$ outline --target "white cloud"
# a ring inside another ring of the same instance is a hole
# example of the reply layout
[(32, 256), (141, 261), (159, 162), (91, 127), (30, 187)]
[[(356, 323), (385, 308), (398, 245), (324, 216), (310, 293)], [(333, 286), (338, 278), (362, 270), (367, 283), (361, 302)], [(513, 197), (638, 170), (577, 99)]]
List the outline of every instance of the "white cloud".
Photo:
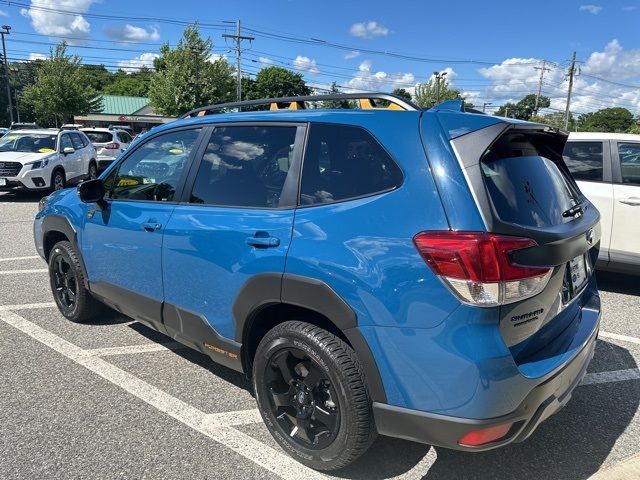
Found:
[(351, 51), (344, 55), (344, 59), (348, 60), (353, 59), (359, 56), (361, 52), (353, 50), (355, 51)]
[(143, 53), (138, 57), (128, 60), (122, 60), (118, 62), (118, 66), (125, 71), (129, 73), (135, 71), (144, 66), (151, 68), (153, 68), (153, 59), (159, 58), (159, 54), (147, 52), (148, 53)]
[(622, 7), (622, 10), (625, 11), (633, 11), (637, 9), (638, 7), (639, 6), (632, 5), (630, 6), (626, 6)]
[(579, 7), (579, 11), (589, 13), (593, 15), (598, 15), (603, 9), (603, 7), (590, 4), (586, 4), (588, 5), (582, 5)]
[(374, 21), (367, 21), (369, 22), (356, 23), (351, 26), (350, 30), (350, 34), (353, 36), (368, 39), (370, 38), (387, 36), (389, 33), (389, 29), (381, 24)]
[(228, 60), (227, 55), (225, 54), (219, 55), (221, 54), (212, 54), (207, 60), (209, 61), (207, 62), (213, 63), (216, 61), (221, 59)]
[(413, 73), (389, 73), (382, 71), (372, 72), (372, 64), (370, 60), (365, 60), (360, 63), (358, 71), (353, 78), (346, 82), (347, 89), (352, 92), (359, 91), (389, 91), (398, 88), (404, 88), (412, 92), (415, 87), (416, 79)]
[(293, 67), (297, 70), (301, 72), (305, 72), (314, 75), (320, 72), (317, 66), (316, 61), (309, 58), (310, 57), (302, 56), (298, 55), (293, 61)]
[[(31, 0), (31, 7), (21, 9), (21, 14), (25, 17), (29, 18), (32, 26), (36, 32), (46, 35), (63, 36), (73, 37), (77, 43), (89, 38), (90, 34), (90, 24), (82, 14), (87, 12), (92, 4), (98, 0)], [(49, 10), (66, 10), (80, 13), (76, 15), (63, 14)]]
[(264, 65), (270, 65), (274, 63), (272, 59), (268, 58), (269, 57), (260, 56), (258, 60), (258, 62)]
[(43, 60), (47, 59), (47, 56), (41, 53), (30, 53), (28, 57), (29, 62), (30, 61), (37, 60)]
[(8, 15), (8, 13), (2, 10), (0, 10), (0, 16), (5, 17), (9, 16)]
[(117, 41), (126, 43), (129, 42), (158, 41), (160, 38), (159, 27), (155, 26), (151, 26), (147, 28), (140, 27), (129, 24), (127, 24), (121, 27), (104, 27), (105, 34), (110, 38)]

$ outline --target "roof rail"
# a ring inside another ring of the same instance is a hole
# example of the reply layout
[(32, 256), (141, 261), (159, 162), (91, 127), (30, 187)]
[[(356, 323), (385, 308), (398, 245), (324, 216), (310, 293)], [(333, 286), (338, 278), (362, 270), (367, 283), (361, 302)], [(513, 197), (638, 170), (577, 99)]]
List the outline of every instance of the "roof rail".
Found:
[(80, 124), (63, 124), (60, 128), (60, 130), (78, 130), (83, 126)]
[[(360, 109), (389, 110), (401, 110), (410, 111), (421, 110), (421, 108), (404, 98), (396, 95), (385, 93), (347, 93), (345, 94), (336, 94), (272, 98), (234, 102), (213, 105), (197, 108), (190, 111), (181, 116), (182, 119), (191, 117), (207, 115), (222, 110), (236, 108), (240, 110), (244, 107), (268, 105), (270, 110), (297, 110), (306, 109), (305, 103), (310, 102), (356, 100)], [(375, 100), (388, 102), (388, 106), (380, 106)]]

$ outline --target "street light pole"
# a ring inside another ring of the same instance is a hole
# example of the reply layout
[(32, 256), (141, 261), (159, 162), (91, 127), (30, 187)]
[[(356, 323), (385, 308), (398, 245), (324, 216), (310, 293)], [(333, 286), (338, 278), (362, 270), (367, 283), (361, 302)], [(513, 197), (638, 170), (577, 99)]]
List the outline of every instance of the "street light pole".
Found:
[(489, 106), (493, 104), (490, 102), (484, 102), (483, 105), (482, 112), (485, 113), (485, 110), (486, 106)]
[(445, 75), (447, 75), (447, 72), (441, 72), (435, 71), (434, 74), (435, 79), (436, 83), (436, 100), (435, 104), (439, 104), (440, 94), (440, 81), (443, 80)]
[(13, 108), (11, 96), (10, 83), (7, 55), (6, 56), (5, 35), (10, 34), (11, 27), (8, 25), (3, 25), (0, 30), (0, 34), (2, 37), (2, 42), (4, 65), (4, 70), (6, 82), (7, 99), (8, 103), (8, 109), (10, 118), (10, 122), (13, 123), (14, 119), (13, 114)]

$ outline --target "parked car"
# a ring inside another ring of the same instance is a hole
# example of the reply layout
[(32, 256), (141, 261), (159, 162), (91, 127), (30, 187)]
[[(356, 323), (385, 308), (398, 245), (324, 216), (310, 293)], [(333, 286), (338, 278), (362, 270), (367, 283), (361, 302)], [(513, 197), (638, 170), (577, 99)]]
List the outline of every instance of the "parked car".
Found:
[(636, 274), (640, 274), (640, 215), (640, 135), (609, 133), (580, 132), (570, 134), (563, 155), (567, 165), (582, 191), (601, 213), (602, 231), (601, 247), (597, 265), (600, 269)]
[(8, 128), (0, 127), (0, 137), (5, 135), (9, 130)]
[(108, 126), (109, 129), (126, 131), (131, 137), (134, 137), (135, 135), (132, 128), (128, 125), (118, 124), (113, 124)]
[(88, 138), (81, 131), (61, 129), (12, 130), (0, 139), (0, 190), (58, 190), (86, 179), (97, 179), (96, 152)]
[[(52, 195), (42, 203), (33, 228), (37, 250), (49, 265), (51, 287), (58, 308), (70, 321), (92, 321), (103, 303), (206, 354), (220, 364), (252, 376), (259, 411), (274, 439), (299, 462), (322, 471), (341, 468), (358, 458), (380, 434), (466, 451), (482, 451), (527, 439), (541, 422), (566, 404), (592, 358), (600, 320), (600, 302), (593, 270), (601, 237), (598, 211), (580, 192), (561, 157), (567, 134), (538, 124), (465, 112), (462, 102), (452, 100), (425, 112), (400, 97), (383, 94), (346, 94), (261, 100), (201, 108), (144, 135), (96, 180)], [(302, 109), (308, 101), (358, 101), (361, 110)], [(270, 104), (273, 111), (209, 114), (209, 112)], [(389, 108), (375, 107), (378, 100), (389, 102)]]
[(91, 141), (96, 149), (97, 153), (98, 168), (101, 172), (108, 166), (130, 145), (133, 140), (127, 131), (117, 129), (92, 127), (90, 128), (82, 128), (81, 131), (84, 132)]

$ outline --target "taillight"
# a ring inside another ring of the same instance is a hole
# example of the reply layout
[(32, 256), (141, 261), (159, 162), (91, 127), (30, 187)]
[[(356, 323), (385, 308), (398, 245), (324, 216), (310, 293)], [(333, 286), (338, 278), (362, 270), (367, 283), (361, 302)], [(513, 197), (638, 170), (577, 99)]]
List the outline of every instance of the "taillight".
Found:
[(418, 251), (428, 265), (458, 296), (464, 302), (480, 306), (492, 306), (510, 303), (534, 296), (542, 291), (547, 284), (553, 269), (549, 267), (534, 267), (515, 264), (512, 260), (512, 252), (538, 245), (532, 239), (493, 234), (484, 232), (426, 231), (416, 235), (413, 240)]
[(112, 142), (107, 144), (103, 147), (106, 149), (120, 149), (120, 144), (116, 142)]

